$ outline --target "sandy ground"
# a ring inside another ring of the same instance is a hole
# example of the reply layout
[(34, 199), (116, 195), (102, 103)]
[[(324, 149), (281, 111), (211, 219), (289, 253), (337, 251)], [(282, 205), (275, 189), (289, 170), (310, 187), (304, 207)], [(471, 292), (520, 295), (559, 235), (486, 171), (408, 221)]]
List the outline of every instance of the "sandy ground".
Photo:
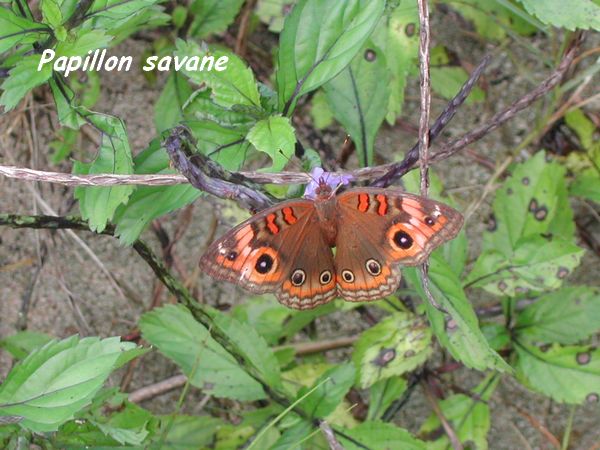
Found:
[[(0, 337), (15, 333), (23, 300), (33, 285), (26, 329), (44, 332), (60, 338), (74, 334), (108, 336), (132, 333), (138, 319), (150, 303), (156, 284), (153, 274), (132, 249), (120, 245), (116, 239), (75, 231), (84, 245), (65, 232), (2, 229), (0, 235)], [(532, 448), (551, 448), (549, 443), (527, 418), (516, 411), (516, 405), (544, 425), (556, 436), (562, 436), (570, 409), (528, 391), (511, 378), (504, 377), (492, 400), (492, 428), (489, 436), (490, 448), (499, 449)], [(70, 172), (70, 161), (52, 168), (48, 161), (48, 146), (56, 122), (48, 102), (23, 103), (24, 113), (12, 113), (1, 117), (0, 163)], [(141, 151), (155, 134), (151, 109), (160, 92), (160, 84), (152, 86), (136, 71), (102, 77), (103, 94), (95, 110), (117, 115), (126, 121), (133, 152)], [(498, 79), (510, 74), (506, 81), (490, 86), (487, 103), (464, 106), (443, 135), (446, 139), (470, 129), (530, 89), (549, 70), (530, 56), (516, 67), (504, 53), (494, 59), (488, 74)], [(20, 214), (34, 214), (43, 211), (34, 198), (39, 197), (59, 214), (77, 214), (77, 206), (71, 203), (72, 189), (47, 184), (39, 185), (0, 178), (0, 211)], [(464, 208), (479, 197), (492, 172), (464, 152), (436, 169), (448, 189)], [(501, 161), (512, 152), (535, 118), (538, 109), (534, 107), (522, 114), (507, 126), (469, 148), (493, 163)], [(186, 274), (192, 273), (206, 242), (212, 202), (200, 200), (194, 205), (192, 224), (175, 248), (179, 266)], [(577, 407), (572, 434), (572, 449), (585, 449), (600, 441), (600, 409), (596, 406)], [(337, 313), (317, 321), (316, 336), (321, 339), (358, 334), (368, 326), (356, 311), (343, 314)], [(135, 371), (130, 390), (161, 380), (177, 372), (176, 367), (154, 352), (143, 358)], [(413, 142), (416, 135), (385, 125), (376, 144), (379, 160), (399, 159), (406, 146), (397, 143)], [(396, 420), (398, 424), (414, 432), (430, 410), (418, 389)], [(217, 294), (228, 303), (235, 303), (244, 298), (238, 290), (201, 278), (198, 290), (209, 303)], [(488, 197), (466, 226), (471, 242), (470, 255), (474, 258), (492, 199)], [(570, 280), (574, 283), (598, 284), (598, 258), (588, 251), (583, 263)], [(414, 126), (418, 123), (418, 85), (414, 80), (407, 94), (406, 121)], [(156, 412), (172, 412), (179, 391), (147, 401), (144, 406)], [(454, 383), (467, 389), (477, 384), (482, 375), (468, 370), (460, 370), (452, 375)], [(476, 64), (481, 54), (481, 45), (468, 41), (458, 50), (460, 59)], [(112, 286), (105, 274), (86, 252), (84, 243), (125, 290), (124, 295)], [(145, 42), (130, 40), (114, 53), (139, 54), (147, 47)], [(193, 388), (184, 409), (191, 413), (200, 413), (195, 406), (203, 395)], [(10, 368), (10, 358), (0, 350), (0, 379)], [(142, 236), (160, 255), (160, 247), (154, 233), (147, 230)], [(171, 233), (181, 211), (160, 220)], [(444, 28), (444, 41), (465, 38), (449, 26)], [(349, 350), (340, 350), (328, 354), (334, 361), (348, 358)], [(471, 299), (476, 306), (488, 302), (490, 298), (474, 292)], [(37, 260), (44, 252), (45, 262), (36, 277)], [(432, 116), (446, 104), (434, 99)], [(89, 157), (92, 153), (85, 144), (81, 152)], [(120, 383), (120, 376), (114, 375), (110, 383)], [(308, 339), (302, 333), (297, 339)], [(518, 56), (523, 50), (513, 49)]]

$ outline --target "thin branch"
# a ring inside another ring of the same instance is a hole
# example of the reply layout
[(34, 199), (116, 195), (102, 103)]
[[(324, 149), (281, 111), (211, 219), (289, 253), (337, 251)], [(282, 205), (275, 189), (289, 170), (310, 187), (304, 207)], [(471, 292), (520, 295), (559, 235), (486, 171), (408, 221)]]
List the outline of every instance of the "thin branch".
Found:
[(463, 450), (463, 447), (455, 431), (452, 426), (443, 413), (428, 384), (426, 379), (422, 384), (425, 396), (442, 426), (454, 450)]
[(187, 377), (181, 374), (173, 376), (161, 381), (138, 389), (132, 392), (128, 396), (128, 400), (133, 403), (140, 403), (145, 400), (158, 396), (180, 387), (184, 386), (187, 381)]

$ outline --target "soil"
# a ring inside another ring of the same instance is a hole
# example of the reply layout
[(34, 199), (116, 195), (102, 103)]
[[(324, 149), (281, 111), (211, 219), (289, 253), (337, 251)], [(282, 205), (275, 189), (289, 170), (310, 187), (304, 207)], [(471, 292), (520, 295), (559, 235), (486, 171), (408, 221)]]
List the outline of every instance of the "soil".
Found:
[[(137, 321), (151, 302), (158, 284), (152, 272), (131, 248), (121, 246), (116, 239), (84, 232), (16, 230), (0, 228), (0, 337), (14, 334), (20, 322), (28, 329), (63, 338), (73, 334), (101, 336), (127, 335), (135, 331)], [(539, 428), (543, 426), (560, 439), (564, 431), (571, 409), (529, 391), (509, 376), (504, 376), (491, 401), (492, 428), (488, 436), (491, 449), (553, 448)], [(43, 89), (22, 103), (16, 110), (0, 118), (0, 164), (70, 172), (71, 161), (50, 165), (48, 145), (58, 124), (49, 97)], [(539, 105), (535, 105), (507, 125), (434, 169), (463, 208), (479, 198), (493, 170), (477, 161), (476, 155), (496, 165), (514, 152), (521, 139), (539, 119)], [(521, 47), (516, 46), (496, 54), (487, 73), (488, 89), (486, 102), (463, 106), (441, 139), (448, 139), (474, 127), (531, 89), (551, 70)], [(124, 73), (101, 74), (102, 96), (94, 109), (119, 116), (126, 122), (132, 150), (140, 152), (156, 135), (152, 114), (163, 80), (151, 85), (138, 70)], [(191, 224), (175, 246), (175, 273), (192, 281), (200, 299), (209, 303), (237, 304), (245, 295), (235, 288), (192, 276), (207, 242), (215, 201), (201, 198), (193, 205)], [(0, 178), (0, 211), (18, 214), (37, 214), (46, 212), (34, 198), (39, 197), (57, 214), (78, 214), (72, 200), (73, 188)], [(483, 55), (482, 45), (471, 38), (448, 16), (441, 19), (434, 44), (453, 42), (458, 60), (475, 65)], [(600, 442), (600, 410), (596, 404), (576, 407), (571, 438), (571, 449), (587, 449)], [(357, 311), (333, 314), (317, 321), (311, 337), (321, 339), (356, 335), (369, 326)], [(177, 368), (155, 351), (141, 359), (134, 372), (128, 391), (157, 382), (177, 373)], [(385, 125), (377, 138), (376, 149), (379, 161), (400, 160), (409, 142), (417, 140), (415, 133), (402, 131), (407, 127)], [(431, 410), (418, 388), (395, 421), (414, 433)], [(470, 243), (471, 260), (475, 257), (493, 196), (488, 195), (466, 225)], [(588, 249), (582, 264), (568, 281), (599, 285), (598, 256)], [(418, 82), (413, 79), (409, 87), (403, 121), (414, 129), (418, 123)], [(173, 411), (180, 392), (175, 391), (144, 402), (143, 407), (162, 413)], [(463, 369), (452, 374), (453, 384), (468, 390), (481, 380), (483, 374)], [(148, 48), (147, 42), (133, 38), (112, 50), (112, 54), (139, 55)], [(171, 236), (185, 212), (177, 211), (158, 220)], [(197, 414), (202, 393), (192, 388), (183, 411)], [(155, 233), (149, 228), (141, 237), (160, 255), (161, 248)], [(85, 244), (121, 287), (121, 294), (80, 243)], [(12, 358), (0, 350), (0, 380), (9, 372)], [(326, 357), (334, 361), (348, 358), (350, 349), (329, 352)], [(77, 154), (91, 159), (94, 151), (89, 143), (83, 142)], [(477, 306), (489, 303), (492, 299), (476, 292), (470, 300)], [(433, 99), (432, 117), (441, 111), (446, 101)], [(599, 47), (600, 39), (596, 34), (586, 44), (587, 48)], [(549, 43), (541, 35), (533, 44), (543, 50)], [(122, 371), (111, 377), (110, 384), (119, 385)], [(573, 206), (578, 214), (589, 214), (575, 201)], [(164, 289), (158, 298), (162, 301), (172, 301)], [(338, 127), (329, 133), (337, 133), (339, 143), (345, 136)], [(28, 314), (24, 317), (19, 313), (28, 302)], [(232, 223), (221, 223), (219, 234)], [(600, 228), (597, 223), (593, 232), (600, 237)], [(298, 340), (308, 340), (308, 335), (300, 333)], [(597, 112), (600, 105), (592, 104)]]

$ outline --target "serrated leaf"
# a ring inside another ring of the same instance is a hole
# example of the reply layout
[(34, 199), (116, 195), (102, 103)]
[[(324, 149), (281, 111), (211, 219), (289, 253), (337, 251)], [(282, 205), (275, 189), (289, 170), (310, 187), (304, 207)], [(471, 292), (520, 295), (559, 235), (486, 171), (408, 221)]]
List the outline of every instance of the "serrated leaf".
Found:
[(352, 358), (359, 372), (360, 387), (366, 388), (381, 380), (413, 370), (424, 363), (431, 353), (431, 330), (426, 322), (419, 317), (408, 313), (398, 312), (383, 319), (377, 324), (363, 332), (356, 343)]
[(446, 319), (445, 314), (433, 307), (425, 295), (416, 269), (410, 268), (403, 269), (403, 273), (412, 285), (416, 287), (426, 308), (426, 311), (434, 332), (440, 342), (456, 360), (460, 361), (468, 367), (479, 370), (494, 369), (503, 372), (511, 372), (511, 368), (489, 345), (479, 327), (477, 317), (465, 294), (458, 276), (454, 273), (447, 262), (441, 256), (437, 250), (430, 256), (429, 277), (429, 287), (433, 296), (450, 315)]
[(531, 389), (548, 396), (558, 402), (580, 404), (584, 402), (597, 403), (600, 398), (600, 350), (584, 346), (563, 346), (555, 345), (543, 351), (536, 347), (515, 340), (515, 346), (518, 357), (515, 367), (520, 380)]
[(251, 69), (237, 56), (233, 52), (217, 49), (212, 50), (201, 49), (196, 43), (177, 40), (177, 49), (173, 54), (181, 59), (185, 57), (198, 57), (201, 61), (204, 56), (213, 56), (215, 63), (221, 58), (227, 57), (226, 70), (219, 71), (214, 68), (210, 71), (206, 70), (202, 71), (197, 70), (191, 71), (184, 67), (181, 71), (195, 83), (199, 85), (205, 84), (211, 91), (212, 98), (215, 103), (224, 107), (230, 107), (234, 105), (261, 106), (257, 85)]
[(427, 448), (424, 442), (415, 438), (406, 430), (398, 427), (390, 423), (386, 423), (377, 421), (367, 421), (351, 429), (344, 430), (344, 434), (353, 439), (348, 439), (344, 436), (338, 436), (339, 441), (345, 450), (360, 450), (365, 448), (380, 449), (424, 450)]
[(16, 15), (8, 8), (0, 7), (0, 41), (0, 54), (15, 47), (19, 44), (30, 44), (39, 40), (44, 36), (49, 35), (50, 30), (45, 24), (37, 23), (26, 18), (20, 17)]
[(194, 16), (193, 20), (189, 28), (188, 34), (198, 39), (204, 38), (212, 34), (216, 34), (226, 30), (236, 17), (244, 0), (195, 0), (189, 7), (190, 11)]
[(38, 72), (38, 68), (41, 58), (41, 54), (35, 54), (22, 57), (9, 72), (9, 76), (4, 80), (1, 86), (2, 94), (0, 97), (0, 105), (4, 106), (6, 112), (14, 108), (25, 95), (32, 89), (46, 82), (52, 75), (52, 65), (46, 64), (43, 65)]
[(493, 204), (494, 216), (493, 231), (484, 233), (483, 250), (494, 249), (508, 256), (512, 254), (518, 241), (524, 237), (543, 234), (552, 234), (568, 240), (574, 240), (575, 226), (573, 220), (573, 213), (569, 204), (567, 191), (565, 183), (565, 168), (556, 162), (546, 162), (545, 152), (539, 152), (527, 161), (514, 167), (511, 175), (497, 192)]
[(277, 172), (282, 170), (294, 154), (296, 138), (294, 130), (290, 123), (289, 118), (280, 116), (272, 116), (266, 119), (258, 121), (249, 131), (246, 138), (258, 150), (268, 154), (271, 158), (273, 162), (271, 167), (266, 170)]
[(214, 309), (209, 309), (208, 313), (212, 319), (215, 327), (221, 330), (221, 332), (227, 335), (232, 345), (236, 347), (239, 355), (242, 355), (248, 364), (252, 366), (272, 388), (280, 388), (282, 385), (281, 376), (277, 360), (265, 341), (254, 328), (245, 323), (241, 322)]
[[(74, 162), (73, 173), (78, 174), (133, 174), (133, 163), (127, 135), (124, 123), (116, 117), (93, 113), (87, 117), (90, 122), (102, 132), (101, 144), (96, 157), (92, 163)], [(88, 221), (91, 231), (102, 232), (120, 204), (125, 203), (134, 190), (134, 186), (112, 186), (110, 187), (76, 187), (74, 196), (79, 200), (79, 205), (82, 217)]]
[[(162, 442), (161, 448), (165, 450), (186, 450), (208, 446), (213, 442), (215, 434), (224, 423), (221, 419), (209, 416), (188, 416), (179, 414), (174, 417), (170, 416), (161, 417), (161, 425), (157, 433), (156, 441)], [(166, 431), (168, 431), (163, 441), (161, 439)]]
[(389, 73), (383, 52), (375, 46), (371, 41), (367, 41), (349, 65), (334, 78), (323, 86), (328, 103), (334, 116), (344, 127), (355, 143), (358, 151), (360, 162), (364, 167), (372, 164), (374, 139), (385, 117), (389, 100)]
[(316, 418), (324, 418), (335, 410), (354, 383), (355, 375), (355, 370), (353, 364), (341, 364), (326, 371), (317, 379), (312, 388), (302, 387), (297, 394), (297, 398), (301, 397), (316, 386), (320, 385), (315, 391), (299, 403), (298, 407), (302, 408), (309, 416)]
[(294, 7), (293, 11), (286, 19), (283, 31), (280, 36), (280, 45), (276, 78), (279, 97), (279, 111), (289, 114), (293, 111), (298, 97), (315, 89), (333, 78), (349, 63), (366, 41), (383, 13), (385, 1), (381, 0), (351, 0), (344, 2), (332, 2), (325, 0), (301, 0)]
[[(182, 185), (153, 187), (149, 186), (136, 186), (126, 204), (119, 206), (114, 215), (113, 221), (116, 226), (115, 234), (123, 244), (130, 245), (137, 239), (150, 222), (154, 219), (191, 203), (203, 193), (189, 184)], [(134, 158), (135, 173), (146, 174), (171, 174), (177, 172), (170, 168), (169, 157), (156, 139), (148, 147)]]
[(369, 394), (370, 392), (369, 406), (367, 416), (367, 420), (376, 420), (380, 419), (387, 409), (394, 401), (399, 399), (407, 387), (407, 382), (404, 378), (398, 377), (391, 377), (389, 378), (383, 379), (373, 384), (370, 388)]
[[(470, 441), (475, 448), (484, 450), (488, 448), (487, 434), (490, 428), (490, 410), (487, 403), (497, 384), (498, 378), (491, 379), (487, 378), (472, 392), (480, 397), (480, 401), (463, 394), (456, 394), (438, 402), (438, 404), (444, 416), (452, 425), (460, 441), (464, 444)], [(442, 426), (437, 415), (432, 413), (422, 426), (420, 433), (436, 433)], [(433, 450), (442, 450), (447, 449), (450, 443), (444, 432), (441, 438), (429, 443), (427, 448)]]
[(53, 339), (52, 337), (46, 334), (32, 331), (26, 331), (21, 331), (9, 336), (7, 336), (0, 340), (0, 347), (9, 352), (15, 359), (23, 359), (34, 350), (44, 345)]
[[(451, 67), (431, 67), (431, 86), (434, 91), (435, 92), (444, 98), (450, 100), (457, 94), (465, 82), (468, 80), (469, 76), (463, 68), (459, 67)], [(485, 92), (480, 88), (475, 86), (467, 98), (465, 103), (469, 104), (470, 103), (483, 101), (485, 98)]]
[(80, 339), (76, 335), (61, 341), (52, 341), (35, 351), (13, 368), (0, 388), (0, 415), (13, 415), (25, 417), (20, 426), (35, 432), (45, 432), (57, 430), (60, 425), (73, 417), (75, 413), (89, 403), (114, 369), (140, 354), (134, 343), (122, 342), (116, 337), (101, 340), (97, 337)]
[(195, 320), (187, 309), (182, 306), (169, 305), (144, 314), (140, 320), (140, 328), (145, 339), (157, 347), (167, 357), (177, 363), (188, 377), (191, 384), (214, 396), (249, 401), (265, 398), (265, 394), (261, 385), (244, 371), (233, 357), (218, 343), (211, 337), (207, 329)]
[(519, 0), (524, 6), (527, 11), (538, 18), (543, 22), (554, 26), (568, 29), (573, 31), (576, 29), (593, 29), (600, 30), (600, 5), (597, 4), (590, 0), (578, 0), (567, 5), (561, 0)]
[(495, 250), (489, 250), (481, 253), (466, 281), (466, 286), (479, 287), (493, 294), (514, 296), (531, 291), (537, 292), (560, 288), (565, 278), (579, 265), (584, 252), (583, 249), (568, 241), (555, 237), (548, 240), (540, 236), (530, 236), (519, 240), (513, 254), (508, 256)]
[(540, 297), (532, 304), (518, 313), (516, 323), (513, 329), (519, 339), (527, 342), (573, 344), (582, 341), (600, 329), (600, 290), (585, 286), (567, 287)]

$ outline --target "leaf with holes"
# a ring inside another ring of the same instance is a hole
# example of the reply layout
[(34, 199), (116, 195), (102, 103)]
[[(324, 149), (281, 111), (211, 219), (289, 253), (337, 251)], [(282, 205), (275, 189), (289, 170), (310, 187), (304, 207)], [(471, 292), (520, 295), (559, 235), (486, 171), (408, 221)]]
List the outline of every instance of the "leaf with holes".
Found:
[(375, 137), (385, 117), (390, 94), (389, 81), (389, 75), (384, 54), (369, 40), (357, 54), (349, 65), (333, 79), (323, 86), (328, 103), (334, 116), (344, 127), (355, 143), (359, 154), (360, 162), (363, 166), (369, 166), (373, 160), (373, 146)]
[(368, 448), (378, 449), (424, 450), (427, 448), (424, 442), (415, 438), (406, 430), (398, 427), (393, 424), (377, 421), (366, 421), (351, 429), (344, 430), (344, 436), (337, 437), (345, 450), (356, 450)]
[(567, 287), (540, 297), (535, 302), (518, 313), (516, 323), (513, 330), (520, 340), (526, 340), (527, 342), (573, 344), (581, 341), (600, 330), (600, 289), (583, 286), (577, 287)]
[(351, 0), (344, 2), (333, 2), (325, 0), (301, 0), (295, 5), (291, 14), (286, 18), (284, 28), (280, 36), (280, 44), (276, 77), (279, 97), (279, 111), (287, 115), (291, 113), (295, 107), (298, 97), (315, 89), (332, 79), (348, 65), (366, 41), (383, 14), (385, 1), (381, 0)]
[(429, 278), (429, 287), (432, 295), (449, 314), (448, 318), (444, 313), (432, 307), (424, 292), (417, 269), (413, 268), (404, 268), (403, 272), (408, 281), (417, 289), (423, 301), (434, 332), (440, 342), (456, 360), (460, 361), (468, 367), (479, 370), (494, 369), (503, 372), (512, 372), (511, 368), (490, 346), (479, 327), (477, 317), (466, 296), (458, 276), (450, 267), (449, 263), (444, 260), (439, 251), (435, 251), (430, 257)]
[(169, 305), (164, 307), (155, 309), (148, 313), (144, 314), (140, 320), (140, 327), (144, 339), (157, 347), (167, 357), (177, 363), (188, 377), (191, 384), (214, 396), (249, 401), (266, 398), (266, 396), (261, 385), (241, 368), (233, 356), (211, 337), (207, 329), (193, 318), (188, 309), (182, 306)]
[(517, 340), (514, 345), (518, 357), (515, 366), (519, 380), (531, 389), (548, 396), (558, 402), (564, 403), (581, 404), (585, 402), (596, 403), (600, 400), (600, 350), (591, 348), (587, 346), (566, 346), (554, 345), (543, 350), (537, 347)]
[(383, 319), (379, 323), (363, 332), (355, 345), (352, 359), (359, 372), (359, 380), (362, 388), (366, 388), (381, 380), (408, 372), (423, 364), (432, 352), (431, 341), (431, 330), (426, 322), (421, 317), (408, 313), (398, 312)]
[(134, 358), (144, 353), (146, 350), (136, 348), (135, 344), (121, 341), (116, 337), (101, 340), (95, 337), (79, 339), (76, 335), (61, 341), (52, 341), (32, 352), (12, 369), (0, 388), (0, 416), (22, 416), (20, 424), (23, 428), (39, 433), (57, 430), (61, 424), (73, 418), (74, 414), (90, 403), (112, 371)]
[(495, 250), (484, 251), (477, 260), (471, 272), (465, 282), (467, 286), (479, 287), (493, 294), (514, 296), (532, 291), (536, 292), (557, 289), (562, 285), (563, 281), (580, 263), (584, 250), (569, 241), (554, 236), (549, 240), (539, 236), (530, 236), (522, 239), (517, 243), (513, 254), (507, 256)]

